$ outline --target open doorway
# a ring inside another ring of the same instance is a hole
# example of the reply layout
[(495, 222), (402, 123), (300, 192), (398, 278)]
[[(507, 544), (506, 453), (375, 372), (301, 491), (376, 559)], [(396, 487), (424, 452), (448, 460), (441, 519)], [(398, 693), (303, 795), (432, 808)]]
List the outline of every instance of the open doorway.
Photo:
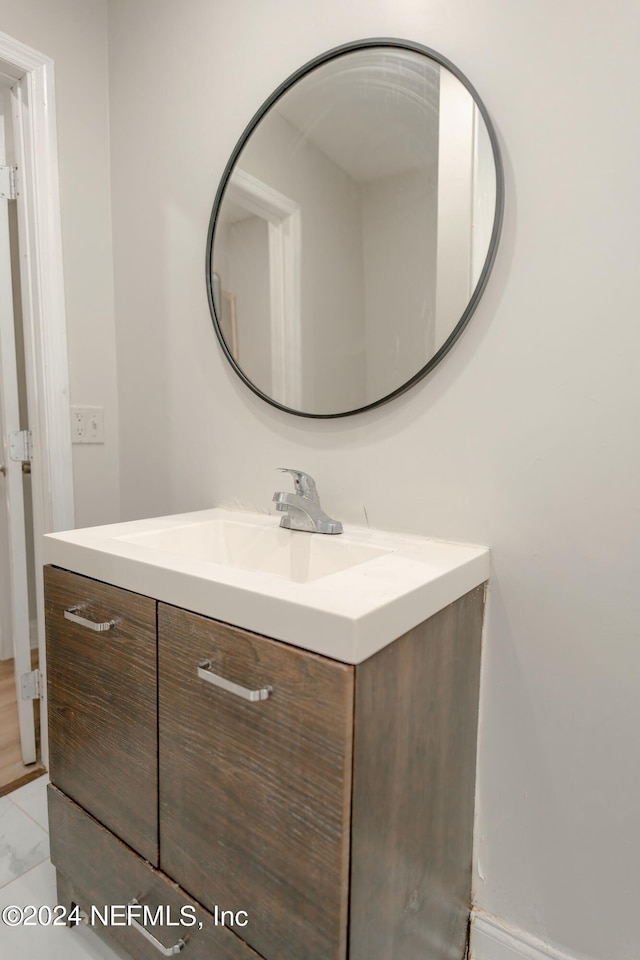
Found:
[[(46, 662), (41, 547), (42, 534), (74, 527), (66, 325), (64, 303), (53, 63), (49, 58), (0, 32), (0, 402), (0, 795), (18, 782), (38, 775), (47, 763), (46, 710)], [(15, 757), (15, 714), (18, 718), (20, 758)]]
[(3, 462), (0, 466), (0, 483), (5, 487), (0, 498), (0, 795), (38, 775), (42, 770), (39, 731), (39, 704), (36, 698), (20, 703), (28, 697), (35, 678), (40, 677), (38, 641), (33, 511), (30, 455), (27, 448), (24, 462), (11, 462), (18, 439), (30, 437), (25, 359), (24, 333), (20, 283), (20, 255), (15, 180), (11, 173), (15, 168), (15, 149), (11, 116), (11, 81), (0, 77), (0, 243), (0, 361), (2, 384), (0, 391), (0, 423), (8, 437), (3, 444)]
[[(36, 737), (37, 749), (36, 760), (33, 764), (25, 765), (22, 760), (14, 667), (13, 658), (0, 661), (0, 797), (41, 775), (45, 770), (41, 758), (38, 712), (34, 703), (34, 722), (36, 726)], [(38, 663), (36, 649), (33, 662), (35, 669)]]

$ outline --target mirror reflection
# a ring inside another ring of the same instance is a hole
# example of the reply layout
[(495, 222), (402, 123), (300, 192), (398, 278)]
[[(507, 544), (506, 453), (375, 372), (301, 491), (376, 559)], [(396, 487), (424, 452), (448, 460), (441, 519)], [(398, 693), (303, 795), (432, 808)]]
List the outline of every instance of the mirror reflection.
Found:
[(275, 100), (246, 138), (228, 171), (214, 211), (210, 284), (217, 328), (228, 354), (249, 386), (274, 403), (309, 416), (338, 416), (374, 405), (401, 391), (426, 370), (468, 318), (487, 275), (489, 255), (497, 239), (498, 180), (495, 147), (480, 106), (461, 79), (431, 56), (405, 47), (379, 46), (342, 53), (308, 71)]

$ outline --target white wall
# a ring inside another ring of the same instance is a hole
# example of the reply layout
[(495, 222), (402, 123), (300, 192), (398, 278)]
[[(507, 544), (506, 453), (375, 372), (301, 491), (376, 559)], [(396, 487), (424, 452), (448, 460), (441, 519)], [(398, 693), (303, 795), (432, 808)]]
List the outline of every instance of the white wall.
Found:
[[(532, 0), (425, 0), (237, 0), (233, 4), (196, 0), (112, 0), (110, 22), (114, 219), (120, 389), (123, 514), (128, 518), (228, 503), (268, 510), (272, 491), (281, 484), (275, 466), (299, 466), (315, 475), (328, 513), (362, 523), (365, 505), (371, 525), (492, 545), (494, 561), (483, 668), (476, 896), (481, 907), (571, 952), (605, 960), (637, 958), (640, 769), (637, 762), (640, 709), (638, 453), (637, 440), (640, 262), (637, 96), (640, 8), (636, 1)], [(209, 320), (204, 277), (206, 227), (216, 187), (231, 148), (264, 96), (301, 63), (333, 45), (368, 35), (410, 37), (443, 52), (469, 76), (493, 115), (505, 156), (507, 200), (503, 240), (489, 286), (465, 335), (430, 378), (396, 401), (360, 417), (318, 422), (293, 418), (263, 404), (235, 376), (221, 354)]]
[(53, 58), (55, 70), (63, 251), (70, 373), (70, 403), (105, 407), (105, 445), (74, 446), (73, 463), (76, 525), (81, 526), (114, 521), (119, 515), (118, 424), (110, 207), (106, 0), (2, 0), (0, 7), (0, 31)]

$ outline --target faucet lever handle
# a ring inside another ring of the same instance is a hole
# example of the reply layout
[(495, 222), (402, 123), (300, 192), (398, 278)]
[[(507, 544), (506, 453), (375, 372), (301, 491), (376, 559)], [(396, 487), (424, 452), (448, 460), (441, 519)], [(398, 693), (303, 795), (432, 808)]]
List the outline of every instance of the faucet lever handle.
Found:
[(316, 484), (313, 478), (304, 472), (296, 469), (279, 467), (278, 471), (289, 473), (292, 475), (296, 492), (302, 496), (315, 500), (319, 500)]

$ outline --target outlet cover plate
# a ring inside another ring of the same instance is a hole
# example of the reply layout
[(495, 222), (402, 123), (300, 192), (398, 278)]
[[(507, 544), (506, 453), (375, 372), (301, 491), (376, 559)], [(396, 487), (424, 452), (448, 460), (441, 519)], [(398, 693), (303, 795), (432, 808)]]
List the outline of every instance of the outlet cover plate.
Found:
[(104, 444), (104, 408), (100, 406), (81, 406), (73, 405), (71, 409), (71, 436), (73, 444)]

